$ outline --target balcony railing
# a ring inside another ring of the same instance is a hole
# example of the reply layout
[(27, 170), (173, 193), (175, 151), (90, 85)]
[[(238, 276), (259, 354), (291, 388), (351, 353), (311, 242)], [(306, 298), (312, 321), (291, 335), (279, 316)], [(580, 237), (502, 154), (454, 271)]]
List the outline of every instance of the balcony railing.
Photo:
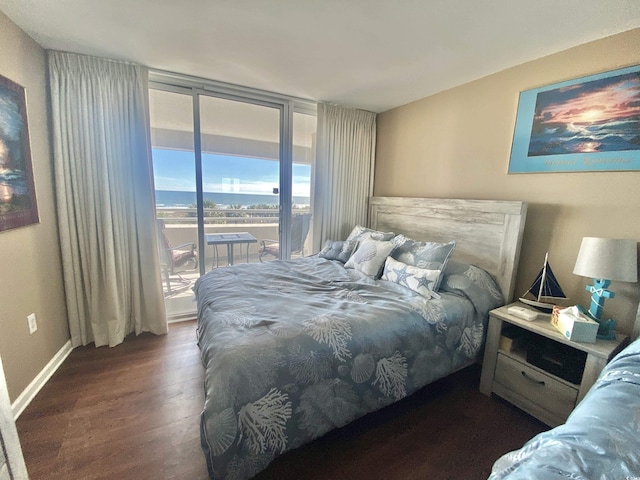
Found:
[[(279, 209), (275, 208), (271, 209), (219, 208), (204, 208), (204, 224), (217, 224), (278, 223)], [(165, 221), (166, 224), (197, 223), (197, 209), (193, 208), (157, 207), (157, 216)], [(308, 208), (295, 209), (296, 213), (304, 213), (309, 211), (309, 207)]]
[[(257, 239), (258, 243), (249, 245), (249, 262), (258, 261), (258, 247), (261, 239), (278, 239), (279, 212), (278, 208), (268, 209), (222, 208), (204, 208), (204, 227), (205, 233), (219, 233), (248, 232)], [(190, 242), (198, 243), (197, 222), (197, 212), (196, 208), (157, 207), (157, 217), (165, 222), (167, 237), (172, 245), (179, 245)], [(204, 256), (200, 251), (199, 258), (209, 268), (215, 255), (213, 246), (206, 246)], [(225, 248), (219, 248), (217, 253), (219, 264), (224, 265), (230, 263)], [(237, 256), (238, 260), (246, 261), (246, 244), (234, 250), (234, 256)], [(293, 215), (309, 213), (309, 207), (294, 208)], [(304, 250), (310, 253), (310, 234), (306, 238), (309, 247)]]

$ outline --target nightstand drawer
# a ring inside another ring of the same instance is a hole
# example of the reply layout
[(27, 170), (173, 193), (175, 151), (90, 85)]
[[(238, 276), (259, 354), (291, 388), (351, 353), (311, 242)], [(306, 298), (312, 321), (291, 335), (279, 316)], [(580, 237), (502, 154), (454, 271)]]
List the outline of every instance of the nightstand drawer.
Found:
[(575, 406), (577, 398), (578, 390), (573, 388), (527, 364), (500, 353), (498, 355), (494, 380), (509, 390), (538, 406), (560, 417), (566, 418)]

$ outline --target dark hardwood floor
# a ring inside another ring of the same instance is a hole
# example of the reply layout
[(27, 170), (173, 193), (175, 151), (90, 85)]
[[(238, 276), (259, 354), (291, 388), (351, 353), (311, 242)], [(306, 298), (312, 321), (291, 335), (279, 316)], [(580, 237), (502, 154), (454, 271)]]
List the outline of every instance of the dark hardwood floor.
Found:
[[(130, 337), (122, 344), (113, 348), (82, 347), (75, 350), (18, 419), (17, 426), (31, 479), (179, 479), (192, 480), (209, 478), (200, 445), (198, 422), (203, 403), (203, 369), (196, 344), (195, 322), (171, 323), (169, 334), (164, 336), (143, 335)], [(434, 384), (398, 403), (368, 416), (279, 458), (257, 477), (262, 480), (325, 479), (486, 479), (494, 460), (507, 451), (517, 448), (528, 439), (547, 427), (503, 401), (478, 393), (479, 367), (473, 366)]]
[(27, 466), (31, 479), (204, 479), (208, 477), (199, 439), (198, 420), (204, 402), (203, 371), (196, 342), (195, 321), (170, 325), (170, 334), (162, 336), (147, 334), (129, 337), (120, 345), (114, 348), (89, 346), (75, 349), (20, 417), (17, 426)]

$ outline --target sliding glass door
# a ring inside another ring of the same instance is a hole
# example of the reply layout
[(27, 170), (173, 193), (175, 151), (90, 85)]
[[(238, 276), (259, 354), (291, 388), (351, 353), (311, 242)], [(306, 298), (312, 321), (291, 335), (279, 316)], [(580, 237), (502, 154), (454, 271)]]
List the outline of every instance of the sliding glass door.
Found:
[(196, 159), (194, 142), (193, 105), (192, 95), (160, 90), (149, 90), (151, 134), (156, 201), (158, 245), (166, 310), (169, 318), (179, 317), (193, 312), (194, 308), (191, 288), (200, 271), (198, 249)]
[(200, 140), (202, 173), (202, 202), (204, 209), (204, 241), (206, 245), (203, 266), (205, 270), (239, 262), (255, 262), (279, 256), (280, 192), (280, 137), (281, 109), (276, 106), (243, 102), (226, 98), (203, 95), (199, 95)]
[(261, 262), (310, 254), (313, 163), (315, 156), (315, 111), (307, 105), (302, 108), (294, 102), (252, 95), (235, 95), (226, 91), (214, 92), (197, 87), (153, 83), (150, 92), (151, 127), (158, 224), (159, 251), (167, 311), (170, 318), (194, 316), (195, 308), (191, 287), (196, 278), (210, 270), (241, 262)]

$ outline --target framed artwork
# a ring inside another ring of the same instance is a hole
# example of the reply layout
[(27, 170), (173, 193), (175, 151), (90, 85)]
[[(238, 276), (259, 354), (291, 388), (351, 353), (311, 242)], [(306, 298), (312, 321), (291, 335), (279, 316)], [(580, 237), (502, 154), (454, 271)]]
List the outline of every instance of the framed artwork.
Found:
[(12, 81), (0, 75), (0, 231), (38, 223), (38, 215), (33, 176), (27, 120), (25, 94), (24, 88)]
[(599, 171), (619, 171), (640, 170), (640, 66), (634, 66), (580, 78), (522, 92), (520, 95), (508, 173)]

